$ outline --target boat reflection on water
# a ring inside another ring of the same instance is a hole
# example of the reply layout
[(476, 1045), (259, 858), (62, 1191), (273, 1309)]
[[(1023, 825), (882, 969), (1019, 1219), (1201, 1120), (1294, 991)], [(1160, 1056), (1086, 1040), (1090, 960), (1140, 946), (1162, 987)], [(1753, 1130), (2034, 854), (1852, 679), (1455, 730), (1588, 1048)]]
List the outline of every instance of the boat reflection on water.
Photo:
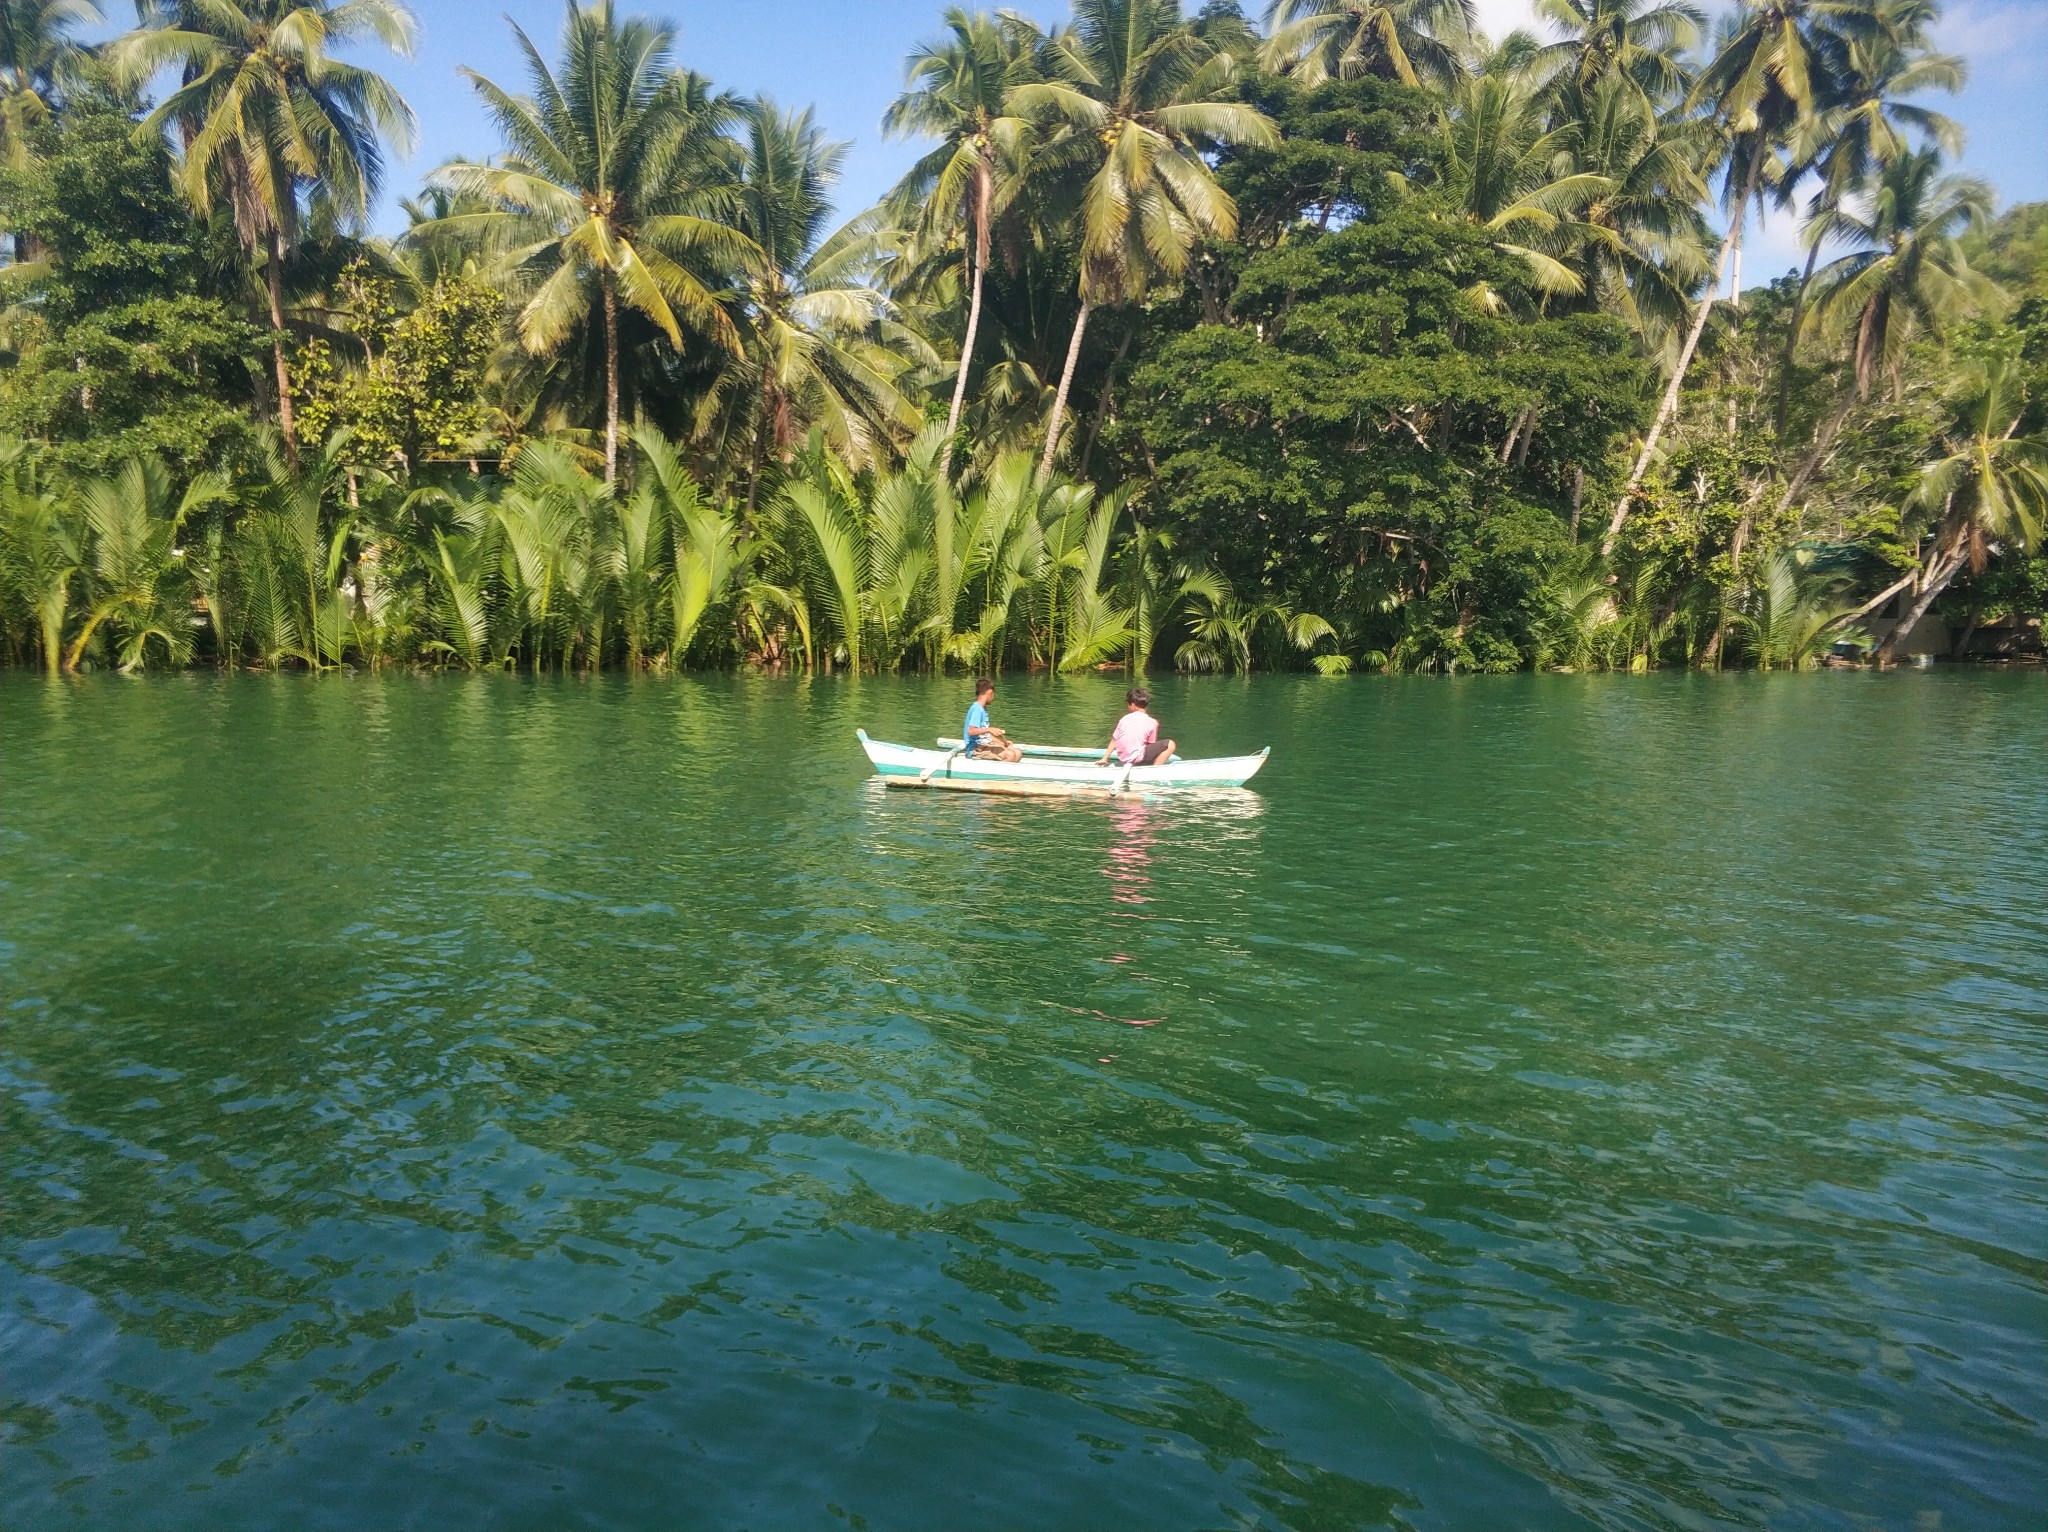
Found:
[(1113, 834), (1104, 871), (1112, 886), (1112, 902), (1125, 905), (1141, 905), (1149, 903), (1151, 849), (1155, 839), (1151, 807), (1141, 798), (1119, 801), (1111, 812)]
[[(1110, 906), (1101, 925), (1109, 939), (1102, 961), (1114, 966), (1122, 981), (1147, 986), (1147, 996), (1171, 1004), (1142, 965), (1142, 949), (1152, 944), (1158, 923), (1186, 924), (1189, 913), (1155, 911), (1154, 860), (1178, 863), (1180, 873), (1193, 873), (1209, 891), (1203, 909), (1213, 912), (1217, 895), (1226, 906), (1244, 859), (1230, 855), (1234, 843), (1256, 835), (1256, 825), (1266, 806), (1258, 794), (1241, 788), (1117, 799), (1109, 810), (1111, 836), (1101, 874), (1109, 883)], [(1168, 1018), (1162, 1015), (1122, 1015), (1092, 1009), (1092, 1014), (1133, 1027), (1151, 1027)]]

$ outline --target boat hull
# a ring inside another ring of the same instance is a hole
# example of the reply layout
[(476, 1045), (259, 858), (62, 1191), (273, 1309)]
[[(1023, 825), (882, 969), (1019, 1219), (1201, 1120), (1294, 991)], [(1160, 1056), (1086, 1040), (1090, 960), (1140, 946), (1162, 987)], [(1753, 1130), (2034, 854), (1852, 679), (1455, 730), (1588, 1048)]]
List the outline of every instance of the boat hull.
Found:
[(890, 787), (919, 787), (1042, 796), (1146, 794), (1158, 791), (1242, 787), (1265, 765), (1269, 749), (1253, 755), (1191, 760), (1176, 757), (1171, 763), (1143, 767), (1099, 766), (1090, 759), (1036, 757), (1016, 762), (971, 758), (958, 751), (914, 747), (873, 740), (862, 729), (857, 735), (877, 775)]

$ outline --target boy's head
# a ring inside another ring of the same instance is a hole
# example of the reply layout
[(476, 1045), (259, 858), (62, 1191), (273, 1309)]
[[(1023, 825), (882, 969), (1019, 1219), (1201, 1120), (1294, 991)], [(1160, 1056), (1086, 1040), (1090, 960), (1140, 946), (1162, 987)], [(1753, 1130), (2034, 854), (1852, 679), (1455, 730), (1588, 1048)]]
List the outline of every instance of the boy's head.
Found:
[(1148, 709), (1151, 700), (1149, 691), (1141, 686), (1127, 690), (1126, 700), (1128, 707), (1139, 710)]
[(993, 681), (986, 677), (979, 677), (974, 684), (974, 695), (976, 700), (984, 703), (993, 695), (995, 688)]

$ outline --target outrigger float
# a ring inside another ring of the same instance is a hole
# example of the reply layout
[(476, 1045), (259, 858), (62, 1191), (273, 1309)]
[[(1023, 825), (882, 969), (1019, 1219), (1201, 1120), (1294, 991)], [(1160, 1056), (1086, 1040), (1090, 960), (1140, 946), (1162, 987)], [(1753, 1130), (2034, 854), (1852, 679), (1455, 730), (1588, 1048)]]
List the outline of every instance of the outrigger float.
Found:
[(1098, 765), (1102, 751), (1078, 747), (1022, 745), (1023, 760), (1008, 762), (968, 756), (959, 738), (937, 740), (938, 748), (923, 748), (872, 740), (864, 730), (857, 730), (858, 738), (878, 776), (890, 787), (922, 787), (1047, 796), (1142, 794), (1156, 791), (1242, 787), (1263, 767), (1271, 747), (1250, 755), (1189, 760), (1177, 755), (1152, 766)]

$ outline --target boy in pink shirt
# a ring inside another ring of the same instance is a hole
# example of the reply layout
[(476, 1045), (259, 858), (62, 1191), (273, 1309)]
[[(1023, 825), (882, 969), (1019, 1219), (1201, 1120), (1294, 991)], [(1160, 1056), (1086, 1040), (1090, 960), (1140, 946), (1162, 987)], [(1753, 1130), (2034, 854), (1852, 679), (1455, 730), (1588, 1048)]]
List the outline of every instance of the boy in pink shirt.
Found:
[(1107, 766), (1112, 756), (1127, 766), (1144, 766), (1163, 762), (1175, 754), (1176, 742), (1171, 739), (1161, 741), (1158, 737), (1158, 723), (1147, 711), (1151, 699), (1148, 691), (1141, 687), (1127, 691), (1127, 712), (1116, 724), (1109, 743), (1098, 763)]

